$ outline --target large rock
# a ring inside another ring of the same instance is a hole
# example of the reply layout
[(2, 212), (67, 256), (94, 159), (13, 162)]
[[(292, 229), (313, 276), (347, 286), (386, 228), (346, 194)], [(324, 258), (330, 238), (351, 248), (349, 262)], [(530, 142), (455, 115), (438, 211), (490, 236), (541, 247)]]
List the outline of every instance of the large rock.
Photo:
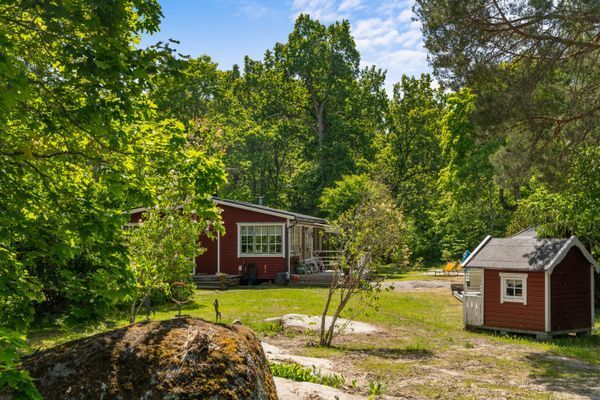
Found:
[(34, 355), (25, 359), (23, 365), (36, 380), (36, 384), (45, 399), (269, 399), (277, 399), (275, 384), (260, 343), (249, 329), (238, 325), (217, 325), (198, 319), (187, 318), (143, 323), (67, 343)]

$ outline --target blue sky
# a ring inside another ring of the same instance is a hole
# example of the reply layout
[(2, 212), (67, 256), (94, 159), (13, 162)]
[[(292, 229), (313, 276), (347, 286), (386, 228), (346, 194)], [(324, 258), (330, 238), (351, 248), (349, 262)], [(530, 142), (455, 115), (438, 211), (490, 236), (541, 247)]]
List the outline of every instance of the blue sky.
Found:
[(171, 38), (181, 41), (177, 47), (181, 52), (195, 57), (206, 53), (217, 62), (222, 69), (229, 69), (234, 64), (241, 64), (245, 55), (258, 59), (277, 42), (284, 42), (293, 28), (294, 19), (300, 13), (306, 13), (326, 24), (343, 19), (348, 19), (364, 65), (374, 64), (388, 71), (386, 86), (388, 90), (403, 74), (414, 75), (430, 71), (420, 29), (420, 23), (413, 20), (412, 8), (414, 1), (409, 0), (202, 0), (159, 0), (163, 10), (164, 18), (161, 24), (161, 32), (143, 40), (144, 45)]

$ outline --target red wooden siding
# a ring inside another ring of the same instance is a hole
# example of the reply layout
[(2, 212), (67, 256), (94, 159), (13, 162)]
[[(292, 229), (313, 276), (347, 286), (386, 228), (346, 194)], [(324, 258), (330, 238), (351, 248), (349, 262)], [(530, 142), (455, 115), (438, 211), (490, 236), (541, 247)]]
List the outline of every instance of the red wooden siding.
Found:
[[(239, 274), (239, 266), (253, 263), (257, 265), (257, 279), (274, 279), (277, 272), (287, 272), (287, 259), (284, 257), (248, 257), (238, 258), (237, 227), (237, 223), (251, 222), (252, 223), (285, 223), (287, 219), (279, 217), (268, 215), (249, 210), (246, 210), (225, 205), (218, 206), (223, 209), (222, 218), (226, 232), (220, 239), (220, 255), (221, 259), (220, 264), (220, 272), (230, 274)], [(204, 273), (213, 274), (217, 272), (217, 240), (211, 241), (205, 237), (200, 239), (203, 247), (209, 247), (208, 251), (196, 258), (196, 273)], [(284, 254), (287, 247), (288, 238), (286, 230), (284, 226), (285, 243)]]
[(551, 289), (551, 330), (556, 331), (591, 327), (591, 281), (590, 264), (578, 248), (574, 247), (568, 253), (561, 263), (557, 265), (552, 274), (550, 283)]
[(545, 301), (545, 285), (544, 272), (529, 272), (527, 282), (527, 304), (508, 302), (501, 303), (501, 287), (500, 272), (512, 273), (516, 271), (504, 270), (496, 270), (486, 269), (484, 272), (484, 325), (489, 327), (508, 328), (536, 331), (545, 331), (545, 311), (544, 307)]

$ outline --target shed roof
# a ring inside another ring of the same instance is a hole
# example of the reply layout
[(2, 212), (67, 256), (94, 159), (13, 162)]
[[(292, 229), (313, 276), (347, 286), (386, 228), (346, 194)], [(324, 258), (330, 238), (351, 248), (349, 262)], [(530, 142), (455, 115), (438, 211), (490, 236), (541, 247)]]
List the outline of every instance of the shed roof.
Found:
[(599, 268), (597, 263), (590, 254), (575, 236), (568, 239), (560, 238), (539, 238), (535, 230), (530, 229), (508, 238), (495, 238), (487, 237), (464, 263), (463, 267), (475, 268), (503, 269), (525, 271), (552, 271), (557, 264), (561, 262), (572, 247), (578, 247), (582, 253), (595, 268)]

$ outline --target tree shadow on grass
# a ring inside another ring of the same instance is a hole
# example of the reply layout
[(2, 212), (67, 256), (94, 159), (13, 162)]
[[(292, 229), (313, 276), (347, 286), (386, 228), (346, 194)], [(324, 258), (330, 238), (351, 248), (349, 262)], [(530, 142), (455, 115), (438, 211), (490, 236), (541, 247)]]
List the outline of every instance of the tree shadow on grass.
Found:
[(386, 359), (405, 359), (418, 360), (430, 358), (434, 356), (434, 352), (432, 350), (418, 346), (391, 347), (389, 348), (351, 347), (340, 346), (335, 348), (345, 352), (351, 352), (374, 356)]
[(595, 363), (584, 361), (583, 360), (566, 356), (560, 351), (549, 351), (538, 353), (532, 353), (526, 356), (525, 360), (529, 363), (533, 370), (530, 377), (535, 383), (542, 386), (551, 391), (572, 394), (593, 398), (600, 396), (600, 365)]

